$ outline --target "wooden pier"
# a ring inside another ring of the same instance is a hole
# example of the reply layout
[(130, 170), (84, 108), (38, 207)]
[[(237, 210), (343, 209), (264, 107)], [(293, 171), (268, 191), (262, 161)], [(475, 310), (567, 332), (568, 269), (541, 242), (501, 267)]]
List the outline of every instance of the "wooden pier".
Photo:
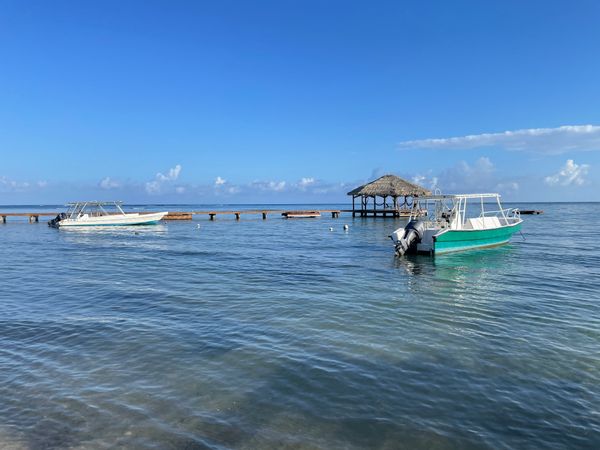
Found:
[(42, 212), (38, 213), (34, 212), (29, 212), (25, 213), (0, 213), (1, 222), (4, 224), (7, 223), (7, 217), (27, 217), (30, 224), (31, 223), (39, 223), (39, 218), (44, 216), (51, 217), (56, 216), (57, 212)]
[[(252, 215), (262, 217), (263, 221), (267, 219), (268, 215), (273, 214), (279, 215), (289, 212), (284, 210), (235, 210), (229, 211), (211, 210), (205, 211), (180, 211), (170, 212), (162, 219), (169, 221), (184, 221), (193, 220), (193, 216), (208, 216), (209, 220), (214, 221), (217, 216), (227, 215), (231, 215), (235, 216), (235, 220), (240, 220), (242, 215)], [(0, 212), (1, 223), (6, 224), (9, 217), (27, 217), (29, 223), (38, 223), (41, 217), (46, 217), (53, 218), (59, 213), (55, 212), (16, 212), (8, 213)], [(342, 210), (332, 209), (318, 210), (319, 213), (330, 213), (332, 218), (338, 218)]]
[[(291, 211), (281, 210), (236, 210), (230, 211), (210, 210), (208, 211), (173, 212), (169, 212), (167, 216), (165, 216), (163, 220), (192, 220), (194, 215), (204, 216), (208, 216), (209, 220), (215, 220), (218, 215), (234, 215), (236, 220), (240, 220), (242, 215), (257, 215), (265, 221), (270, 214), (280, 215), (281, 214), (286, 214)], [(338, 218), (342, 210), (332, 209), (326, 209), (322, 210), (318, 210), (319, 213), (330, 213), (332, 218)]]

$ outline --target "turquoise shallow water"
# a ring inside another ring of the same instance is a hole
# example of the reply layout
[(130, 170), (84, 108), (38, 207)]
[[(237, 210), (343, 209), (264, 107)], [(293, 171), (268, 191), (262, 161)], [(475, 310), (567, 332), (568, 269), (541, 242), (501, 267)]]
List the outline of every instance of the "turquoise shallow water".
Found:
[(388, 236), (401, 222), (391, 219), (328, 218), (287, 221), (272, 215), (266, 222), (255, 216), (243, 216), (240, 222), (225, 218), (144, 227), (77, 231), (49, 229), (44, 223), (31, 225), (13, 220), (0, 228), (3, 264), (0, 274), (0, 448), (228, 448), (359, 449), (600, 448), (600, 242), (597, 231), (600, 204), (515, 205), (546, 210), (543, 216), (524, 216), (524, 240), (517, 234), (509, 246), (432, 258), (423, 256), (396, 259)]

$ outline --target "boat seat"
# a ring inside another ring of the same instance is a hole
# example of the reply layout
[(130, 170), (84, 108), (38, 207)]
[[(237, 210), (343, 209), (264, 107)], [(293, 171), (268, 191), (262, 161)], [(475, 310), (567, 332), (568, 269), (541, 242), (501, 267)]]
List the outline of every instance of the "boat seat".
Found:
[(467, 220), (463, 228), (464, 229), (470, 229), (477, 230), (495, 228), (501, 227), (500, 221), (499, 221), (498, 217), (481, 217), (477, 218), (472, 218)]

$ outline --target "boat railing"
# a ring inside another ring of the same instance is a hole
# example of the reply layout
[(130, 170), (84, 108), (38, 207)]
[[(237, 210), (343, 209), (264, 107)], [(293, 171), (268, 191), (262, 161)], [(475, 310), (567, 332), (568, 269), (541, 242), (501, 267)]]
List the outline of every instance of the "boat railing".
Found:
[(505, 215), (516, 215), (520, 214), (518, 208), (502, 208), (504, 209), (489, 211), (482, 211), (479, 217), (492, 216), (492, 215), (496, 216), (504, 214)]
[(516, 221), (520, 220), (520, 212), (518, 208), (503, 208), (503, 209), (488, 211), (482, 211), (479, 217), (496, 217), (502, 222), (506, 225), (513, 223)]

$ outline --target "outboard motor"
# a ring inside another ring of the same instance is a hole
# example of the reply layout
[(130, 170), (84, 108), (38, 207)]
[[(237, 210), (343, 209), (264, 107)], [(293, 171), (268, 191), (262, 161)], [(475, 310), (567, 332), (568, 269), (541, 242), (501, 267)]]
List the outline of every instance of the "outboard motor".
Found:
[(411, 220), (402, 231), (398, 230), (391, 235), (392, 239), (395, 243), (395, 248), (397, 256), (402, 256), (408, 251), (416, 251), (416, 247), (423, 237), (425, 226), (424, 222), (419, 220)]
[(51, 227), (58, 228), (59, 226), (59, 222), (62, 220), (67, 218), (67, 215), (64, 213), (59, 213), (55, 218), (50, 220), (47, 224)]

